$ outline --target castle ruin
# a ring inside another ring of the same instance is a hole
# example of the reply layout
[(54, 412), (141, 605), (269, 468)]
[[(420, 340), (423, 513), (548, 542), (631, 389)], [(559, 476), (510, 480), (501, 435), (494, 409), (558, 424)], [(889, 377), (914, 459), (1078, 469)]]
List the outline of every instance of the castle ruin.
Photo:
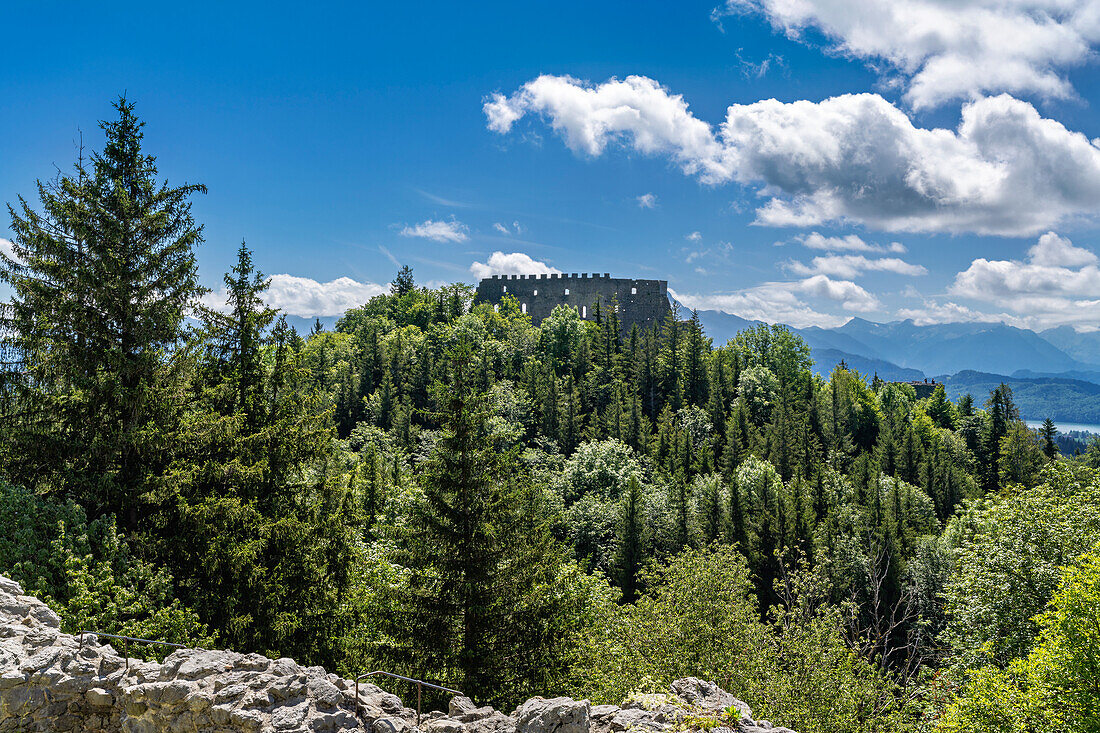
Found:
[(611, 278), (609, 273), (574, 274), (495, 275), (481, 280), (477, 289), (477, 300), (498, 305), (506, 295), (516, 297), (523, 312), (529, 315), (536, 326), (559, 305), (573, 307), (585, 321), (594, 318), (596, 302), (600, 303), (601, 310), (606, 313), (617, 299), (618, 314), (623, 332), (629, 332), (634, 324), (641, 328), (662, 322), (671, 309), (667, 291), (667, 281), (642, 279)]

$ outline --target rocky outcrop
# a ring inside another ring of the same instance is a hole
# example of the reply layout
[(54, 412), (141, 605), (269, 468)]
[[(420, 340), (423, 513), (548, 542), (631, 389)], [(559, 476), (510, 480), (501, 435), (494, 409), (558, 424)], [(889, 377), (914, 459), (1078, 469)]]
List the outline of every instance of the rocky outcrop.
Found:
[(734, 727), (749, 733), (789, 733), (764, 721), (754, 722), (747, 706), (713, 683), (691, 678), (675, 681), (669, 695), (640, 696), (618, 706), (591, 706), (587, 700), (531, 698), (509, 715), (460, 696), (451, 699), (448, 711), (424, 714), (418, 724), (416, 711), (405, 707), (399, 698), (371, 684), (360, 684), (357, 701), (354, 683), (317, 667), (302, 667), (289, 658), (273, 660), (259, 655), (215, 650), (180, 649), (160, 663), (125, 658), (92, 634), (81, 639), (61, 632), (58, 616), (37, 599), (25, 595), (18, 584), (0, 575), (0, 733), (36, 731), (66, 733), (176, 733), (256, 731), (287, 733), (311, 731), (360, 731), (372, 733), (619, 733), (626, 731), (665, 733), (681, 726), (687, 716), (711, 716), (722, 724), (712, 733), (734, 733)]

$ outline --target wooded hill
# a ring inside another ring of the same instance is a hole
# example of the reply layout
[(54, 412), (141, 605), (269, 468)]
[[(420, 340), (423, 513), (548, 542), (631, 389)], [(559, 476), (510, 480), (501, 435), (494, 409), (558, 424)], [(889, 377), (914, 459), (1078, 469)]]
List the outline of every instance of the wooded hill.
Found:
[(1075, 460), (1058, 457), (1051, 429), (1040, 437), (1021, 423), (1009, 388), (949, 402), (942, 389), (919, 401), (909, 386), (873, 381), (844, 368), (816, 377), (805, 342), (783, 327), (754, 326), (718, 347), (707, 338), (697, 316), (623, 334), (609, 304), (594, 303), (589, 321), (562, 307), (535, 329), (515, 302), (475, 304), (469, 286), (419, 287), (406, 267), (385, 294), (345, 314), (334, 329), (299, 335), (262, 301), (267, 282), (244, 243), (226, 280), (226, 309), (198, 308), (195, 252), (203, 237), (189, 204), (202, 187), (161, 184), (131, 105), (121, 99), (101, 151), (11, 207), (14, 257), (0, 256), (0, 273), (14, 293), (3, 312), (4, 366), (0, 396), (0, 570), (52, 605), (67, 631), (90, 629), (297, 658), (351, 674), (372, 666), (439, 681), (500, 707), (534, 694), (569, 693), (611, 703), (691, 675), (712, 680), (750, 704), (758, 716), (800, 731), (1009, 730), (1021, 716), (1037, 725), (1076, 731), (1095, 725), (1096, 637), (1081, 631), (1100, 608), (1100, 575), (1092, 548), (1100, 537), (1100, 447)]

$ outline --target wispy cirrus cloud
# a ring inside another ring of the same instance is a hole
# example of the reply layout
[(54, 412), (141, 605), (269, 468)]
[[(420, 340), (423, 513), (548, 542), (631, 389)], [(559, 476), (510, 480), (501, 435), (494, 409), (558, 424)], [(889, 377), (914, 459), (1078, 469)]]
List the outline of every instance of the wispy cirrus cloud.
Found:
[(631, 76), (594, 85), (570, 77), (545, 75), (528, 82), (511, 95), (496, 94), (483, 104), (489, 129), (504, 134), (529, 113), (543, 117), (575, 153), (594, 157), (619, 144), (642, 154), (668, 156), (685, 173), (713, 186), (734, 182), (755, 187), (766, 199), (755, 211), (758, 225), (808, 227), (840, 222), (855, 223), (886, 231), (973, 233), (1019, 236), (1039, 233), (1063, 221), (1100, 214), (1100, 147), (1087, 137), (1043, 116), (1030, 104), (1002, 94), (964, 104), (957, 129), (917, 127), (904, 111), (877, 94), (848, 94), (816, 102), (771, 100), (729, 106), (724, 122), (716, 129), (690, 112), (686, 101), (648, 77)]

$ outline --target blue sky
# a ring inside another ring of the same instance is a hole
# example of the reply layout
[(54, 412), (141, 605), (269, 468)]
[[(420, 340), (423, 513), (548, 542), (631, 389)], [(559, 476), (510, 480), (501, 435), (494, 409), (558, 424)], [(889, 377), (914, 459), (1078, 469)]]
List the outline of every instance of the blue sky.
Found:
[(1100, 269), (1094, 254), (1100, 193), (1100, 129), (1095, 112), (1100, 15), (1094, 0), (896, 0), (890, 4), (868, 0), (710, 0), (678, 3), (264, 4), (88, 4), (17, 2), (5, 4), (5, 68), (0, 77), (0, 198), (9, 203), (74, 160), (78, 135), (94, 148), (113, 97), (126, 93), (147, 123), (146, 142), (170, 182), (203, 182), (210, 188), (193, 207), (207, 234), (199, 255), (203, 282), (216, 287), (244, 237), (265, 272), (275, 276), (271, 301), (296, 316), (333, 315), (386, 286), (399, 263), (412, 265), (420, 282), (473, 281), (482, 272), (566, 271), (663, 278), (685, 304), (798, 325), (837, 325), (853, 315), (880, 321), (1001, 320), (1026, 327), (1100, 327)]

